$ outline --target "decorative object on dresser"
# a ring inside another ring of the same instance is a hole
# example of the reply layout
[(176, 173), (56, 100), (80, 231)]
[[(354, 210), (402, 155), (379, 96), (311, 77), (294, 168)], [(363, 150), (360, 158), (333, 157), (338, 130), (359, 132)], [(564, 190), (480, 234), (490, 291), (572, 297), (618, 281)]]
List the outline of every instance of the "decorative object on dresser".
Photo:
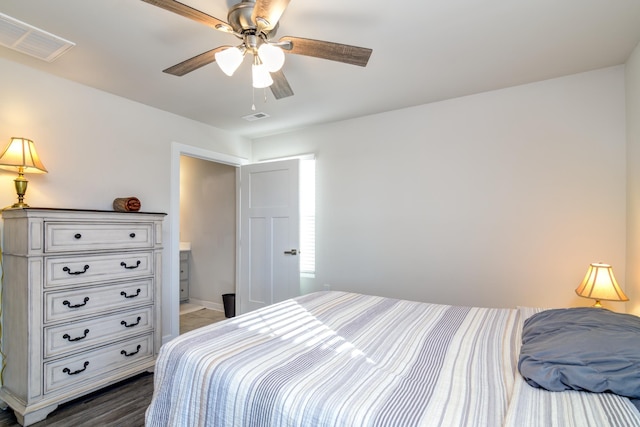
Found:
[(140, 210), (141, 206), (140, 200), (135, 197), (128, 197), (124, 198), (116, 198), (113, 202), (113, 210), (120, 212), (136, 212)]
[(24, 200), (28, 184), (28, 180), (24, 177), (24, 173), (48, 173), (36, 152), (34, 143), (30, 139), (13, 137), (8, 145), (0, 156), (0, 168), (10, 170), (18, 170), (18, 177), (14, 180), (16, 192), (18, 196), (18, 202), (11, 206), (14, 208), (21, 208), (28, 207)]
[(2, 215), (4, 220), (3, 336), (2, 341), (6, 364), (0, 396), (14, 411), (19, 422), (26, 426), (42, 420), (60, 404), (144, 371), (152, 371), (161, 342), (161, 321), (160, 317), (162, 260), (162, 224), (165, 213), (126, 213), (103, 211), (27, 208), (5, 210)]
[(594, 307), (602, 307), (600, 300), (621, 301), (627, 301), (629, 300), (618, 284), (614, 276), (612, 266), (607, 264), (599, 263), (591, 263), (583, 280), (576, 290), (577, 295), (587, 298), (595, 299)]

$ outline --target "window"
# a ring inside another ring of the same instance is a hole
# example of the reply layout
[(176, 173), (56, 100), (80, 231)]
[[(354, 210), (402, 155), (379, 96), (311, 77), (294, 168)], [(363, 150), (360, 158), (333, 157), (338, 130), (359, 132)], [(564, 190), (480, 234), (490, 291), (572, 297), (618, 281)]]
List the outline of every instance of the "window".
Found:
[(315, 274), (315, 159), (303, 159), (300, 163), (300, 249), (300, 268), (301, 274), (306, 274), (311, 275)]

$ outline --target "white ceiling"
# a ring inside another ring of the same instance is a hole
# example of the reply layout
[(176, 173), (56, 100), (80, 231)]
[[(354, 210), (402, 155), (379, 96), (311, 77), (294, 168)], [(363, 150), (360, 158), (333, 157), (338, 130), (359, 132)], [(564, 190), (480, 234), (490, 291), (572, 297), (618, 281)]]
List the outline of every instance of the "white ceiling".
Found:
[[(640, 39), (640, 0), (411, 0), (402, 2), (362, 0), (292, 0), (281, 19), (277, 36), (291, 35), (373, 48), (373, 54), (366, 68), (304, 56), (288, 55), (283, 70), (296, 95), (276, 101), (269, 90), (255, 90), (255, 111), (250, 110), (253, 98), (248, 59), (233, 77), (226, 77), (214, 62), (180, 78), (162, 73), (163, 69), (218, 46), (239, 44), (237, 38), (138, 0), (2, 0), (0, 12), (76, 43), (74, 47), (51, 64), (0, 46), (0, 56), (93, 87), (251, 138), (318, 124), (362, 116), (546, 79), (624, 63)], [(233, 0), (182, 0), (188, 5), (225, 21), (228, 7), (237, 2)], [(249, 122), (240, 117), (262, 111), (270, 118)]]

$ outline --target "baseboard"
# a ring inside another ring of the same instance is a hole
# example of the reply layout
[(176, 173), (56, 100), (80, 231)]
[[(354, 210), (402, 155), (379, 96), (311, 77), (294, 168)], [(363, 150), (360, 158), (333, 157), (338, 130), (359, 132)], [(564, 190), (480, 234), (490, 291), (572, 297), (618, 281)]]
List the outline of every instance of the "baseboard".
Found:
[(216, 311), (224, 312), (224, 308), (222, 304), (198, 299), (190, 298), (188, 303), (200, 305), (208, 309)]

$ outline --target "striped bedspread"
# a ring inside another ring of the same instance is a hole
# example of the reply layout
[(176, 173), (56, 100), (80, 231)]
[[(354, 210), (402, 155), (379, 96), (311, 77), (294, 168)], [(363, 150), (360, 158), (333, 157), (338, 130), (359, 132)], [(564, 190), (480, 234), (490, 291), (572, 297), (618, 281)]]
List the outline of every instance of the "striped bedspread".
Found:
[(494, 309), (438, 305), (338, 292), (320, 292), (280, 303), (185, 334), (163, 346), (156, 365), (154, 397), (147, 413), (147, 426), (156, 426), (333, 426), (500, 426), (504, 424), (515, 376), (519, 312), (515, 309)]
[(552, 392), (532, 387), (521, 376), (517, 374), (513, 396), (513, 400), (509, 408), (505, 425), (509, 427), (564, 427), (568, 426), (583, 427), (640, 427), (640, 415), (629, 399), (610, 393), (593, 393), (569, 390), (561, 392)]
[(640, 427), (640, 414), (628, 399), (608, 393), (591, 393), (576, 391), (551, 392), (529, 386), (516, 370), (523, 321), (542, 308), (494, 309), (446, 306), (338, 292), (322, 292), (287, 301), (185, 334), (162, 347), (156, 366), (154, 398), (147, 411), (147, 426), (269, 426), (393, 426), (620, 427)]

